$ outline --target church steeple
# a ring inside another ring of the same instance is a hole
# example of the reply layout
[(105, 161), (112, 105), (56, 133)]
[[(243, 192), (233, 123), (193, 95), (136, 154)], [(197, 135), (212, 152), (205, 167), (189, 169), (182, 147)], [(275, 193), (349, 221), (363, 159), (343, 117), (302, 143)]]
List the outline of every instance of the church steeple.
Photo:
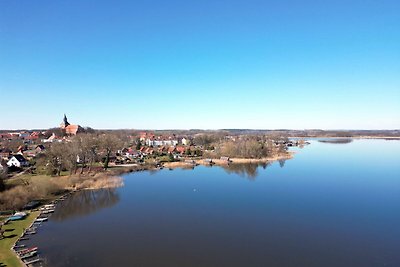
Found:
[(70, 126), (70, 124), (67, 119), (66, 114), (64, 114), (63, 122), (61, 123), (60, 127), (63, 128), (67, 127), (69, 124)]

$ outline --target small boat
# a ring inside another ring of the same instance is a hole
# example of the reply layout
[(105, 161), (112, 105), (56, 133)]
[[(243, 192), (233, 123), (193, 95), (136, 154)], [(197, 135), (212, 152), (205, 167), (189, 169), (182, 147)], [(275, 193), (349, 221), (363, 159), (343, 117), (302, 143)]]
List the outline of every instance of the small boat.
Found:
[(34, 221), (37, 222), (43, 222), (48, 220), (48, 218), (46, 217), (42, 218), (38, 218)]
[(50, 210), (55, 209), (55, 206), (53, 205), (47, 205), (45, 206), (40, 208), (39, 210), (42, 211)]
[(21, 254), (25, 254), (33, 251), (37, 251), (38, 249), (38, 247), (31, 247), (33, 248), (28, 248), (17, 251), (16, 252), (21, 255)]
[(47, 214), (52, 213), (56, 210), (52, 209), (47, 209), (49, 210), (44, 210), (43, 209), (42, 214)]
[(23, 219), (28, 215), (24, 212), (17, 212), (15, 213), (6, 220), (10, 221), (14, 221)]
[(16, 245), (12, 248), (14, 249), (23, 248), (27, 246), (25, 245)]
[(27, 216), (27, 213), (25, 212), (16, 212), (16, 214), (15, 212), (13, 216)]
[(30, 231), (26, 231), (25, 234), (29, 235), (36, 234), (36, 231), (34, 230)]
[(29, 252), (19, 257), (22, 259), (26, 259), (31, 257), (36, 256), (37, 252), (38, 251), (33, 251)]
[(24, 216), (10, 216), (8, 219), (8, 221), (13, 221), (20, 220), (24, 218)]

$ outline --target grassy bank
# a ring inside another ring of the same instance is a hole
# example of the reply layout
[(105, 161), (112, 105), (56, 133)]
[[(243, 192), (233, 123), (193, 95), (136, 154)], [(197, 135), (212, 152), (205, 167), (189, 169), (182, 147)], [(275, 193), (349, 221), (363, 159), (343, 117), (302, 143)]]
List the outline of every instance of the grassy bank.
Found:
[(45, 203), (54, 199), (58, 196), (62, 195), (69, 191), (85, 189), (94, 189), (118, 187), (123, 185), (122, 180), (115, 171), (111, 171), (111, 168), (110, 171), (87, 174), (83, 174), (56, 176), (52, 176), (37, 174), (24, 174), (15, 178), (11, 178), (5, 181), (8, 189), (0, 193), (0, 210), (19, 210), (27, 203), (32, 200), (40, 200)]
[(4, 238), (0, 240), (0, 266), (7, 266), (14, 267), (14, 266), (18, 267), (22, 265), (20, 261), (15, 254), (11, 249), (17, 240), (22, 234), (24, 229), (28, 228), (39, 214), (39, 212), (32, 212), (23, 220), (9, 222), (8, 224), (3, 226), (2, 229), (5, 230)]
[(15, 178), (6, 179), (5, 183), (7, 188), (8, 189), (0, 193), (0, 210), (19, 210), (26, 204), (31, 200), (50, 200), (56, 196), (64, 191), (67, 186), (63, 180), (48, 176), (44, 175), (24, 174)]

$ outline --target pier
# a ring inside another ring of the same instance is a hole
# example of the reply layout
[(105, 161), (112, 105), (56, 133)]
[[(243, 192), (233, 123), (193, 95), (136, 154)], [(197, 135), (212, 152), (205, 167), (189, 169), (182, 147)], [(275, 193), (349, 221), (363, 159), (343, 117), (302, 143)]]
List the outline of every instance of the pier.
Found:
[[(47, 222), (49, 218), (54, 212), (57, 206), (57, 203), (66, 199), (70, 193), (67, 194), (62, 196), (48, 204), (44, 205), (37, 209), (31, 211), (26, 217), (35, 216), (27, 228), (23, 228), (23, 232), (17, 239), (13, 245), (12, 243), (11, 249), (20, 262), (21, 266), (32, 267), (36, 267), (43, 266), (44, 259), (41, 257), (39, 247), (27, 247), (24, 241), (29, 240), (31, 236), (39, 232), (39, 228), (42, 224)], [(12, 221), (6, 220), (5, 223), (9, 223)], [(22, 219), (25, 220), (26, 218)]]

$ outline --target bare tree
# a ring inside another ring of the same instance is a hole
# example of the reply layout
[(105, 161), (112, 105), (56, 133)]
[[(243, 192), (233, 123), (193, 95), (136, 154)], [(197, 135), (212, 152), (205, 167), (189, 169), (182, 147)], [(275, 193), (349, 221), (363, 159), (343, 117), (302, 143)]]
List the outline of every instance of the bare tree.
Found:
[(123, 145), (123, 141), (115, 135), (110, 133), (106, 133), (99, 136), (99, 144), (100, 148), (104, 151), (105, 156), (104, 160), (104, 164), (103, 166), (105, 170), (107, 170), (109, 166), (110, 157), (112, 153), (113, 152), (114, 152)]
[(97, 137), (97, 135), (91, 134), (83, 134), (85, 135), (80, 135), (81, 152), (80, 156), (82, 165), (81, 174), (83, 174), (84, 168), (88, 162), (89, 167), (88, 172), (89, 174), (94, 163), (97, 159), (99, 146), (99, 141)]
[(66, 148), (66, 144), (64, 143), (53, 143), (50, 148), (46, 151), (47, 163), (47, 167), (50, 168), (51, 174), (54, 174), (60, 176), (61, 174), (62, 169), (65, 168), (66, 162), (68, 156), (68, 152)]
[(72, 141), (66, 144), (65, 148), (65, 152), (64, 156), (66, 168), (69, 169), (71, 175), (77, 171), (78, 166), (78, 162), (81, 158), (79, 157), (83, 154), (80, 138), (77, 138)]

